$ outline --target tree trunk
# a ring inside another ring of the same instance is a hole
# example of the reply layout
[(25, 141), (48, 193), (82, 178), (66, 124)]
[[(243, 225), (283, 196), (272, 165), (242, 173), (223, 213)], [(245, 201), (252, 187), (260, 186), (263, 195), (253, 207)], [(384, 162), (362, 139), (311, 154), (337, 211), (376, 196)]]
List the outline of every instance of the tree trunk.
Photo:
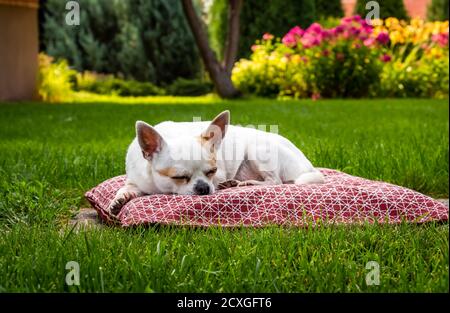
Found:
[(224, 67), (227, 73), (231, 76), (231, 72), (233, 67), (236, 60), (239, 45), (239, 41), (240, 31), (239, 32), (240, 24), (240, 15), (242, 3), (242, 0), (229, 0), (228, 13), (228, 30), (227, 35), (225, 52), (224, 61)]
[[(191, 0), (182, 0), (183, 9), (194, 37), (202, 59), (209, 74), (219, 95), (224, 98), (234, 98), (240, 96), (240, 92), (235, 88), (231, 80), (231, 70), (228, 72), (225, 68), (221, 66), (209, 44), (207, 35), (200, 19), (196, 14), (195, 9)], [(236, 25), (239, 26), (239, 21)]]

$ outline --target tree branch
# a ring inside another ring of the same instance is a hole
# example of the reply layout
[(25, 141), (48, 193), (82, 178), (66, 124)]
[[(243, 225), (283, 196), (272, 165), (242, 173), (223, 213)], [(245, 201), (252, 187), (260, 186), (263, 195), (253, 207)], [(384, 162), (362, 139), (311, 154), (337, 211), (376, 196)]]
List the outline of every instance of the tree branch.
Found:
[(209, 72), (213, 71), (215, 72), (219, 70), (217, 66), (219, 63), (213, 51), (209, 46), (207, 34), (202, 24), (202, 22), (195, 11), (195, 9), (191, 0), (182, 0), (183, 9), (189, 24), (198, 48), (202, 58), (208, 71)]
[(236, 60), (239, 44), (240, 30), (240, 14), (242, 6), (242, 0), (229, 0), (228, 13), (228, 29), (226, 42), (226, 46), (224, 56), (224, 68), (227, 73), (231, 74), (232, 69)]
[(182, 0), (182, 4), (185, 15), (192, 32), (201, 56), (207, 70), (214, 84), (219, 95), (225, 98), (233, 98), (241, 95), (233, 86), (230, 75), (231, 71), (228, 73), (221, 65), (217, 59), (215, 54), (209, 45), (207, 34), (200, 19), (197, 15), (192, 0)]

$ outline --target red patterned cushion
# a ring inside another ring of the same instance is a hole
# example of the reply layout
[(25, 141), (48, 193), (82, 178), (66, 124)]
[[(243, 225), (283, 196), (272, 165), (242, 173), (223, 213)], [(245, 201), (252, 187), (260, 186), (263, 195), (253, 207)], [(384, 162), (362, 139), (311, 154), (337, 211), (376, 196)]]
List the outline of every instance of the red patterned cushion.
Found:
[[(349, 224), (354, 223), (375, 222), (396, 224), (403, 220), (411, 222), (448, 221), (448, 208), (440, 202), (412, 190), (383, 182), (369, 180), (328, 169), (320, 169), (326, 177), (325, 184), (302, 185), (286, 184), (282, 185), (237, 187), (221, 190), (211, 195), (204, 196), (178, 195), (150, 195), (137, 198), (126, 204), (118, 215), (118, 220), (122, 226), (129, 226), (152, 223), (204, 226), (218, 225), (231, 227), (236, 226), (249, 226), (258, 227), (276, 224), (281, 225), (303, 226), (324, 223)], [(106, 209), (120, 187), (124, 184), (125, 176), (118, 176), (104, 182), (87, 192), (85, 196), (97, 211), (102, 219), (106, 221), (110, 220)]]

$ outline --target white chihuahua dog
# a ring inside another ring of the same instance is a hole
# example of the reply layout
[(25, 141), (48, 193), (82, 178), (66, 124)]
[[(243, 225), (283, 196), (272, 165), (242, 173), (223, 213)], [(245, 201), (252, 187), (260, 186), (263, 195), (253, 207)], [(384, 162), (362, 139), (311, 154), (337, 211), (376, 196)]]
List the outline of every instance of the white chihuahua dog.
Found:
[(126, 158), (126, 169), (127, 179), (125, 184), (117, 193), (109, 207), (110, 212), (115, 215), (119, 213), (123, 205), (131, 199), (147, 194), (164, 194), (205, 195), (213, 193), (219, 187), (226, 186), (270, 185), (288, 183), (301, 184), (324, 183), (324, 177), (311, 163), (297, 147), (287, 139), (277, 134), (251, 128), (229, 125), (230, 115), (229, 111), (223, 111), (211, 122), (163, 122), (153, 127), (142, 121), (136, 121), (136, 137), (129, 147)]

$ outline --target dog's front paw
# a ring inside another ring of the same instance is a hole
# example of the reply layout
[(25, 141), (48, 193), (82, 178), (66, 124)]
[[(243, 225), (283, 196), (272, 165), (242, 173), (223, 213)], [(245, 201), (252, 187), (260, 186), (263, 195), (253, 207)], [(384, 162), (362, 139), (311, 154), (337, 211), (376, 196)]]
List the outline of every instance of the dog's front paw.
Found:
[(114, 198), (107, 209), (108, 210), (106, 211), (112, 215), (116, 215), (120, 212), (122, 207), (125, 205), (126, 201), (126, 199), (122, 197), (118, 198)]
[(259, 185), (259, 183), (255, 181), (251, 180), (246, 180), (248, 181), (240, 181), (237, 185), (237, 187), (239, 187), (252, 186)]
[(133, 198), (136, 196), (133, 193), (129, 192), (118, 192), (118, 193), (112, 201), (107, 209), (107, 211), (110, 215), (117, 216), (120, 212), (123, 206)]
[(235, 187), (239, 185), (240, 181), (236, 180), (232, 179), (234, 180), (228, 180), (218, 184), (218, 189), (225, 189)]

